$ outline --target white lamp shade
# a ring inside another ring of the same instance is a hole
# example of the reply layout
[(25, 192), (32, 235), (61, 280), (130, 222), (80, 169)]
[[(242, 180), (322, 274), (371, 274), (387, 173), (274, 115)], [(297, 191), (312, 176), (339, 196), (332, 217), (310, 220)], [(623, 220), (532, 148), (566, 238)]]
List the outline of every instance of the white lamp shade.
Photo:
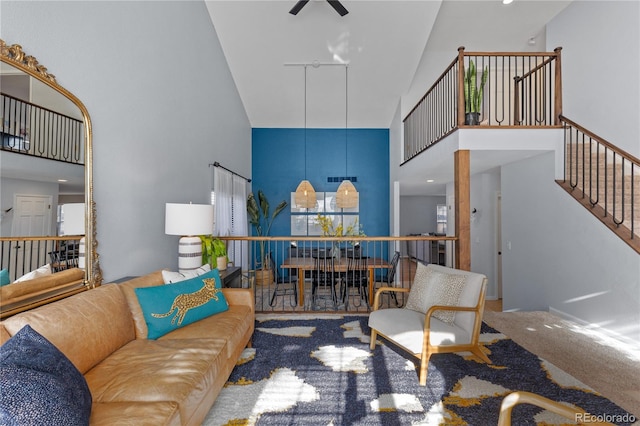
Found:
[(165, 234), (170, 235), (190, 236), (205, 235), (209, 235), (213, 233), (214, 210), (213, 205), (166, 203), (165, 220)]
[(357, 206), (359, 199), (359, 195), (353, 183), (349, 180), (343, 180), (338, 189), (336, 193), (336, 203), (337, 207), (342, 208), (353, 208)]

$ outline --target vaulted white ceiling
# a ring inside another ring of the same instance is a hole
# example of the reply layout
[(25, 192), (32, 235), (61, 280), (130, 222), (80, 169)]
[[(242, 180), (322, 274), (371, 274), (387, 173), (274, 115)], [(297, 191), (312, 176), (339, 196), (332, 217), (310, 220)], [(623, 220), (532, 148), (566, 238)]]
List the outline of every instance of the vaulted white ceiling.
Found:
[[(307, 127), (327, 127), (388, 128), (404, 96), (403, 111), (407, 111), (444, 69), (439, 63), (434, 70), (429, 63), (430, 53), (445, 55), (448, 62), (454, 59), (459, 45), (477, 51), (544, 51), (544, 40), (538, 39), (546, 23), (570, 2), (566, 1), (516, 0), (510, 5), (503, 5), (501, 0), (408, 0), (342, 0), (349, 13), (342, 18), (325, 0), (311, 0), (296, 16), (288, 13), (298, 0), (242, 0), (228, 1), (208, 0), (206, 4), (252, 127), (305, 127), (305, 104)], [(305, 64), (320, 63), (319, 67), (307, 66), (305, 85)], [(537, 39), (537, 45), (528, 44), (530, 38)], [(348, 64), (348, 81), (345, 69)]]
[[(208, 0), (206, 4), (252, 127), (285, 128), (371, 128), (390, 128), (398, 109), (403, 119), (456, 56), (458, 47), (464, 46), (468, 52), (537, 52), (547, 50), (544, 28), (548, 22), (570, 4), (572, 0), (515, 0), (507, 6), (500, 0), (341, 0), (350, 13), (342, 17), (324, 0), (312, 0), (295, 16), (288, 13), (298, 0), (238, 0), (234, 1)], [(438, 162), (431, 155), (428, 161), (420, 161), (419, 167), (402, 167), (398, 177), (401, 195), (442, 195), (452, 175), (450, 160)], [(517, 152), (492, 152), (487, 155), (474, 153), (473, 172), (478, 173), (536, 153), (522, 150)], [(426, 184), (427, 179), (434, 179), (436, 183)]]

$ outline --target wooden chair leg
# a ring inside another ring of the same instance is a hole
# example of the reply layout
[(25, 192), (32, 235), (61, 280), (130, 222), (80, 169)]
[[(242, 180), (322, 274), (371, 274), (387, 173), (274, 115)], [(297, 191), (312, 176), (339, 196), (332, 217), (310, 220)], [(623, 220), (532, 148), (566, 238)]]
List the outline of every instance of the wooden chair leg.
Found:
[(370, 349), (373, 350), (375, 349), (377, 336), (377, 332), (373, 329), (371, 329), (370, 344)]
[(478, 357), (483, 361), (488, 364), (492, 364), (492, 362), (488, 357), (482, 350), (482, 348), (479, 343), (478, 345), (477, 343), (471, 350), (472, 353)]
[(429, 353), (428, 353), (421, 358), (420, 367), (419, 378), (419, 382), (420, 386), (425, 386), (426, 384), (428, 371), (428, 367), (429, 359), (431, 354)]

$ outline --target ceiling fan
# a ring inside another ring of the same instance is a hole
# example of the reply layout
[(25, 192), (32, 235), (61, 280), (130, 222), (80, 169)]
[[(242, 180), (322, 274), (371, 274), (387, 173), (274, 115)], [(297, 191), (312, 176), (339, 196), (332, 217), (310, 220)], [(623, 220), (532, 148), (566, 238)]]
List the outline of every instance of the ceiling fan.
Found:
[[(336, 11), (340, 16), (344, 16), (349, 13), (347, 9), (337, 0), (326, 0)], [(297, 15), (300, 11), (310, 0), (299, 0), (293, 7), (289, 12), (293, 15)]]

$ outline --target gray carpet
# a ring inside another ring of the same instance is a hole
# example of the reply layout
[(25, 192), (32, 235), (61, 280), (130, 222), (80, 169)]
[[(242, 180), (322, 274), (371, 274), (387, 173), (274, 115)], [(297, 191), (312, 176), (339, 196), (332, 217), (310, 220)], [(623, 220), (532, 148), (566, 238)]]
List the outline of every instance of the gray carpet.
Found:
[(640, 419), (640, 349), (623, 345), (603, 334), (563, 319), (548, 312), (500, 312), (484, 311), (484, 322), (504, 334), (529, 351), (547, 360), (603, 395)]

